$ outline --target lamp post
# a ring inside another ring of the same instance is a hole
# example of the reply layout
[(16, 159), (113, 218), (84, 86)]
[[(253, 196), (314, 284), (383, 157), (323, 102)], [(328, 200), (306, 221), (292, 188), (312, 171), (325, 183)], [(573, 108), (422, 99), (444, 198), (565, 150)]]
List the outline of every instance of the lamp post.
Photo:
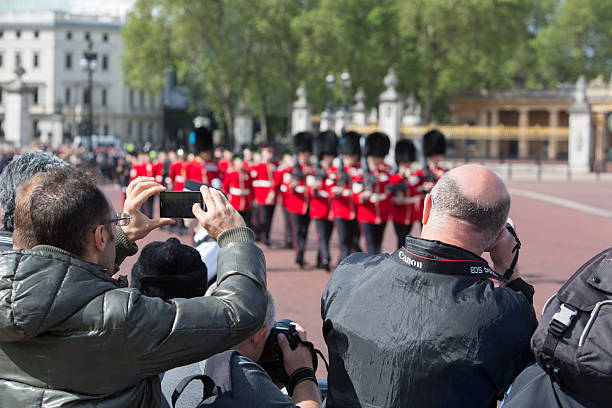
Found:
[(335, 78), (334, 74), (330, 72), (325, 78), (326, 86), (328, 93), (328, 101), (326, 110), (330, 113), (334, 111), (333, 92), (333, 91), (335, 87)]
[(348, 112), (349, 108), (349, 91), (351, 84), (351, 75), (347, 69), (345, 69), (342, 73), (340, 77), (343, 86), (344, 92), (344, 97), (343, 110)]
[(88, 137), (89, 142), (89, 147), (91, 147), (91, 138), (93, 134), (93, 72), (95, 71), (97, 64), (97, 53), (92, 51), (93, 43), (89, 38), (87, 50), (83, 51), (83, 56), (80, 61), (81, 67), (88, 73), (88, 85), (87, 89), (88, 103), (88, 112), (86, 136)]

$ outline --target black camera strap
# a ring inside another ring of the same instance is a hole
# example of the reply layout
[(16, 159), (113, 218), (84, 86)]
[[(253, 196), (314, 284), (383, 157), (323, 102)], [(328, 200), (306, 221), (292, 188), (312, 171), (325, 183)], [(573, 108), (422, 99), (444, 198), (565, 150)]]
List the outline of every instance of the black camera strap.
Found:
[(514, 269), (518, 261), (519, 253), (521, 247), (521, 243), (516, 232), (511, 224), (507, 223), (505, 227), (515, 239), (516, 243), (512, 251), (514, 253), (514, 257), (510, 265), (503, 275), (506, 280), (510, 280), (511, 277), (514, 273)]

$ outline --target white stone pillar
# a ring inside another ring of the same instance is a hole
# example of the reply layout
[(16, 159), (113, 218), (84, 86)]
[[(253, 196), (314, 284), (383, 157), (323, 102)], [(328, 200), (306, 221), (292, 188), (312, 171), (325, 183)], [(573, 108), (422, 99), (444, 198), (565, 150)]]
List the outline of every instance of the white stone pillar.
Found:
[(576, 90), (574, 94), (574, 103), (571, 108), (569, 114), (569, 127), (568, 164), (572, 172), (584, 173), (590, 171), (592, 158), (593, 142), (591, 115), (590, 106), (586, 97), (586, 81), (584, 76), (581, 76), (576, 83)]
[(22, 77), (25, 72), (22, 67), (18, 67), (15, 71), (17, 78), (6, 88), (5, 121), (5, 137), (6, 141), (12, 143), (17, 147), (27, 146), (30, 143), (33, 131), (31, 118), (29, 109), (32, 90), (23, 82)]
[(557, 153), (557, 139), (556, 132), (558, 127), (558, 123), (559, 112), (558, 108), (550, 108), (548, 112), (549, 112), (549, 128), (551, 132), (548, 139), (548, 146), (547, 153), (548, 159), (552, 160), (556, 159)]
[(320, 120), (320, 124), (319, 128), (321, 132), (328, 130), (334, 130), (335, 128), (335, 114), (329, 110), (326, 109), (326, 110), (321, 113)]
[(352, 108), (352, 122), (356, 125), (363, 126), (367, 125), (367, 109), (365, 105), (365, 101), (366, 97), (365, 93), (362, 87), (360, 87), (355, 95), (355, 99), (356, 103)]
[(334, 130), (337, 135), (342, 135), (342, 130), (351, 125), (351, 112), (341, 109), (336, 112), (335, 117)]
[(291, 123), (291, 135), (294, 135), (299, 132), (311, 130), (312, 126), (311, 119), (311, 108), (307, 100), (307, 96), (308, 94), (304, 82), (302, 82), (296, 91), (296, 96), (299, 98), (292, 104)]
[(400, 136), (401, 122), (403, 114), (403, 100), (395, 88), (399, 82), (393, 68), (390, 68), (384, 79), (384, 83), (387, 88), (379, 97), (379, 126), (380, 130), (389, 136), (391, 144), (390, 152), (386, 159), (392, 163), (394, 162), (394, 147), (396, 142)]
[(234, 123), (234, 151), (239, 151), (242, 146), (251, 144), (253, 137), (253, 115), (251, 111), (247, 106), (243, 100), (239, 100), (235, 114)]
[(529, 108), (520, 108), (519, 113), (519, 128), (518, 153), (519, 158), (523, 159), (529, 157), (529, 143), (527, 139), (527, 131), (529, 124)]

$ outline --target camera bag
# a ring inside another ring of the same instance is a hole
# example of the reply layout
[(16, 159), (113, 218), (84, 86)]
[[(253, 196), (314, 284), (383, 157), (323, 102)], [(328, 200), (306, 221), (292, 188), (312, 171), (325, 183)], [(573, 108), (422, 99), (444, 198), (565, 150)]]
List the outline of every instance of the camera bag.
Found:
[(233, 350), (229, 350), (210, 357), (206, 362), (205, 371), (205, 375), (194, 375), (186, 377), (177, 385), (172, 395), (172, 407), (175, 408), (177, 400), (190, 382), (197, 379), (202, 382), (203, 388), (203, 393), (202, 400), (193, 408), (240, 408), (238, 402), (233, 399), (232, 383), (231, 376), (231, 359), (237, 352)]
[(595, 256), (583, 265), (544, 306), (541, 322), (532, 338), (532, 348), (538, 363), (558, 385), (565, 389), (586, 397), (590, 400), (602, 406), (609, 406), (612, 396), (612, 248), (608, 248)]

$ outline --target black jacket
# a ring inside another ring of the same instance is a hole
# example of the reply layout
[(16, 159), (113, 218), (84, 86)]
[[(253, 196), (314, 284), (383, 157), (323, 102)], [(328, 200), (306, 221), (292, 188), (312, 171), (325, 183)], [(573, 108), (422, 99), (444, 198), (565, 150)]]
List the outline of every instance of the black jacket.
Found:
[(0, 229), (0, 252), (3, 251), (13, 250), (13, 233), (3, 229)]
[(509, 391), (501, 407), (508, 408), (598, 408), (598, 405), (588, 401), (584, 397), (576, 395), (554, 383), (554, 389), (550, 378), (546, 372), (537, 364), (533, 364), (528, 367), (516, 378)]
[(533, 360), (529, 340), (537, 324), (533, 307), (524, 294), (507, 287), (495, 288), (491, 279), (502, 278), (490, 269), (485, 260), (463, 249), (435, 241), (407, 237), (405, 247), (390, 255), (352, 254), (340, 264), (329, 281), (322, 298), (323, 335), (328, 346), (330, 367), (328, 376), (329, 390), (325, 407), (495, 407), (496, 401), (510, 385), (515, 376)]

